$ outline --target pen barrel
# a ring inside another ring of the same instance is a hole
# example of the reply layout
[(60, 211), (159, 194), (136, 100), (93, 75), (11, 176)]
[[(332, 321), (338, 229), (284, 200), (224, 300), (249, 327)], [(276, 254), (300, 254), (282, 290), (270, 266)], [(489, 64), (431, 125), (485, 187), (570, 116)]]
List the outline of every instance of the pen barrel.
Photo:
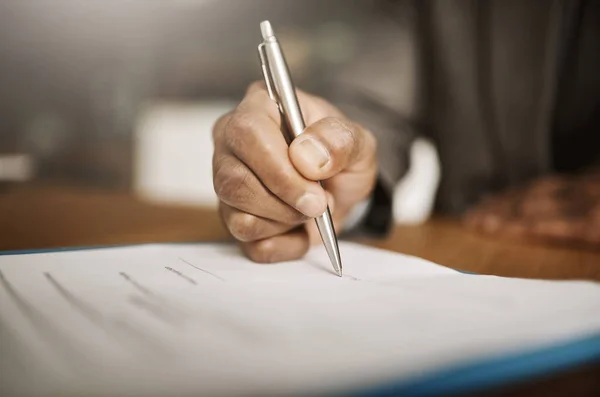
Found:
[(304, 131), (305, 127), (304, 119), (297, 98), (290, 72), (286, 61), (280, 46), (276, 39), (273, 37), (269, 40), (264, 42), (264, 50), (268, 59), (267, 66), (271, 77), (272, 89), (277, 97), (278, 104), (283, 123), (290, 142)]
[[(264, 41), (258, 47), (262, 70), (270, 97), (277, 103), (282, 120), (281, 127), (289, 143), (295, 138), (302, 134), (305, 128), (305, 124), (291, 77), (288, 66), (280, 46), (273, 34), (269, 22), (264, 22), (260, 25)], [(342, 276), (342, 265), (335, 231), (329, 207), (327, 206), (325, 212), (315, 219), (320, 234), (330, 260), (337, 275)]]

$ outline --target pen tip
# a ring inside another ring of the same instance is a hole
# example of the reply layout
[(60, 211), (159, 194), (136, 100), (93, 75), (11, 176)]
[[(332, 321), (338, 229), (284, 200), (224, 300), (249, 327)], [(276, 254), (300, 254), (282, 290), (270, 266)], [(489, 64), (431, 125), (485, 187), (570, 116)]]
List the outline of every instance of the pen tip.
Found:
[(333, 265), (335, 273), (340, 277), (342, 277), (343, 274), (342, 265), (339, 255), (333, 260)]
[(263, 39), (265, 40), (269, 38), (274, 36), (274, 33), (271, 25), (269, 21), (267, 20), (266, 20), (260, 23), (260, 28)]

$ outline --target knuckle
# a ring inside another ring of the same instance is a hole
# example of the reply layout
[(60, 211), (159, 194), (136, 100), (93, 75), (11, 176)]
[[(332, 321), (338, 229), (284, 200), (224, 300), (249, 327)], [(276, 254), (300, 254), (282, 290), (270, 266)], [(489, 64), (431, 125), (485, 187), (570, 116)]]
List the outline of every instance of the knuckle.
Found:
[(224, 202), (228, 204), (235, 203), (239, 201), (242, 198), (243, 194), (248, 192), (248, 183), (250, 176), (249, 170), (245, 168), (242, 163), (233, 164), (229, 161), (223, 161), (218, 167), (215, 172), (214, 181), (214, 187), (216, 195)]
[(298, 188), (294, 182), (298, 183), (298, 176), (296, 171), (290, 166), (283, 166), (285, 167), (273, 168), (271, 171), (272, 177), (269, 182), (269, 190), (278, 197), (289, 203), (289, 200), (298, 195)]
[(363, 147), (361, 148), (365, 153), (367, 157), (370, 162), (376, 162), (376, 155), (378, 148), (378, 144), (377, 140), (373, 134), (369, 131), (363, 128), (364, 136), (363, 143)]
[(339, 118), (335, 117), (328, 117), (321, 120), (321, 128), (319, 128), (319, 140), (324, 144), (331, 155), (332, 161), (336, 162), (350, 155), (354, 149), (356, 140), (354, 128)]
[(258, 132), (258, 124), (261, 116), (255, 112), (242, 112), (240, 111), (231, 117), (225, 131), (225, 141), (227, 146), (235, 152), (247, 150)]
[(255, 243), (249, 251), (249, 257), (254, 261), (260, 263), (273, 263), (275, 260), (277, 252), (277, 247), (273, 239), (266, 239)]
[(212, 136), (213, 142), (217, 142), (223, 134), (226, 125), (227, 125), (232, 114), (230, 111), (229, 113), (225, 114), (218, 118), (216, 122), (214, 124), (212, 130)]
[(246, 112), (238, 111), (232, 116), (227, 125), (225, 133), (228, 141), (237, 139), (239, 137), (251, 132), (254, 128), (254, 124), (252, 114)]
[(212, 167), (213, 183), (216, 182), (216, 177), (220, 168), (222, 167), (223, 162), (226, 157), (227, 156), (223, 154), (221, 150), (216, 147), (215, 147), (213, 151), (212, 158)]
[(293, 207), (287, 204), (281, 202), (277, 204), (277, 208), (272, 207), (273, 211), (277, 214), (274, 218), (275, 221), (287, 226), (289, 228), (295, 227), (305, 223), (312, 219), (305, 215)]
[(332, 118), (329, 120), (332, 130), (336, 130), (335, 138), (330, 140), (330, 149), (333, 159), (337, 166), (345, 166), (348, 161), (358, 161), (372, 163), (376, 163), (377, 141), (375, 137), (371, 132), (359, 125), (347, 120), (338, 118)]
[(286, 225), (295, 226), (299, 225), (306, 222), (311, 219), (307, 216), (292, 207), (288, 207), (290, 211), (286, 211), (284, 217), (280, 221)]
[(373, 153), (376, 152), (378, 143), (373, 133), (370, 131), (362, 127), (360, 127), (363, 132), (363, 143), (365, 147), (368, 151)]
[(259, 232), (259, 220), (254, 216), (250, 214), (246, 213), (236, 213), (229, 218), (228, 226), (230, 233), (238, 240), (243, 242), (247, 242), (255, 240)]
[(255, 81), (254, 81), (250, 84), (249, 85), (246, 92), (248, 94), (246, 95), (254, 93), (253, 92), (265, 90), (265, 84), (263, 81), (257, 80)]

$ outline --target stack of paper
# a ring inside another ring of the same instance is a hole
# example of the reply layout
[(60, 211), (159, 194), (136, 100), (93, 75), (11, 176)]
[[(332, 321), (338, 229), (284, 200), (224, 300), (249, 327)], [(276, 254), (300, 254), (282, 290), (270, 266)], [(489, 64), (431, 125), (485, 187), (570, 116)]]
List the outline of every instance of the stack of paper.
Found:
[(525, 375), (535, 367), (525, 363), (532, 355), (553, 352), (537, 369), (550, 369), (552, 360), (559, 365), (600, 356), (600, 284), (581, 281), (555, 282), (463, 274), (427, 261), (344, 242), (340, 247), (344, 262), (344, 278), (334, 276), (322, 247), (315, 248), (304, 260), (274, 265), (259, 265), (246, 260), (230, 245), (153, 245), (0, 256), (0, 395), (247, 395), (313, 394), (401, 390), (417, 394), (446, 387), (461, 387), (443, 376), (470, 382), (469, 374), (495, 369), (512, 368)]

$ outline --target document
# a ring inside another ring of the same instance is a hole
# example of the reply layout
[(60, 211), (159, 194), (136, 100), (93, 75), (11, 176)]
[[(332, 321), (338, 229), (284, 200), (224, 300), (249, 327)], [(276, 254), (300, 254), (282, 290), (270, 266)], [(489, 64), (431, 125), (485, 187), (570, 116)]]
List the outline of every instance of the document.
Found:
[(413, 257), (343, 242), (340, 247), (344, 263), (344, 277), (334, 275), (323, 247), (315, 247), (303, 260), (271, 265), (255, 264), (244, 258), (234, 246), (226, 244), (164, 244), (0, 256), (0, 395), (116, 396), (217, 395), (303, 395), (354, 392), (393, 382), (402, 382), (456, 366), (472, 364), (482, 360), (558, 345), (573, 339), (600, 334), (600, 284), (586, 281), (551, 281), (516, 279), (466, 274)]

